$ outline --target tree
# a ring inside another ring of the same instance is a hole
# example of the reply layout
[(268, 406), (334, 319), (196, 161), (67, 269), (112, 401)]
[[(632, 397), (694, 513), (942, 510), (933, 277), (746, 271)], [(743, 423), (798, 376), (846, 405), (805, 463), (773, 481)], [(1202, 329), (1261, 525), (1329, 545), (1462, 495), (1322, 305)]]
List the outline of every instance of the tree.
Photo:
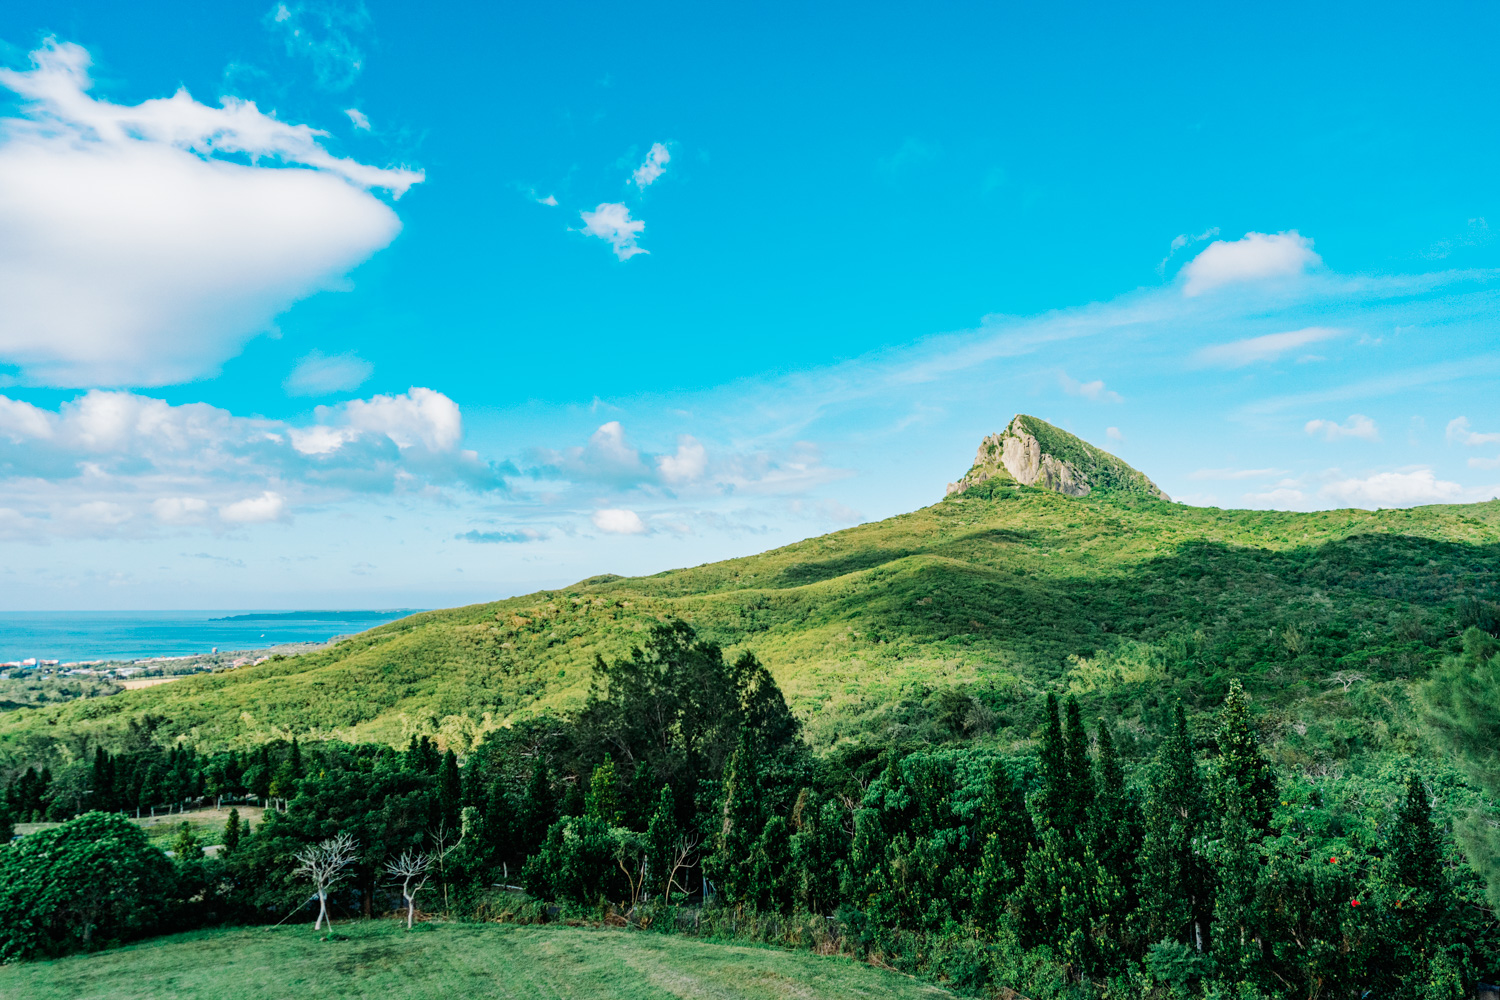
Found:
[(811, 789), (803, 789), (792, 812), (792, 824), (795, 830), (790, 839), (793, 879), (792, 891), (797, 904), (808, 913), (832, 914), (840, 902), (839, 893), (841, 878), (847, 865), (850, 839), (841, 822), (842, 812), (837, 802), (820, 799)]
[(392, 878), (400, 881), (402, 897), (407, 909), (407, 930), (412, 930), (415, 907), (415, 895), (425, 884), (429, 877), (432, 866), (432, 860), (428, 854), (405, 851), (395, 861), (387, 862), (385, 868)]
[(1090, 813), (1090, 827), (1094, 852), (1099, 864), (1116, 882), (1126, 902), (1126, 911), (1134, 911), (1138, 902), (1138, 861), (1143, 837), (1141, 809), (1135, 794), (1128, 788), (1110, 727), (1100, 718), (1097, 731), (1098, 751), (1098, 788)]
[(453, 750), (449, 749), (443, 755), (439, 773), (438, 800), (442, 818), (451, 826), (458, 826), (463, 801), (462, 784), (457, 759)]
[(1069, 770), (1068, 751), (1062, 728), (1057, 699), (1054, 694), (1048, 693), (1045, 705), (1044, 727), (1038, 752), (1038, 764), (1042, 785), (1036, 804), (1037, 822), (1043, 831), (1050, 829), (1068, 830), (1073, 799), (1069, 784)]
[(1261, 753), (1258, 736), (1249, 717), (1248, 700), (1238, 679), (1230, 681), (1229, 691), (1220, 714), (1215, 796), (1221, 816), (1240, 815), (1257, 835), (1269, 831), (1272, 810), (1277, 794), (1275, 777), (1270, 765)]
[(1142, 908), (1150, 941), (1176, 940), (1202, 951), (1208, 949), (1208, 926), (1212, 911), (1211, 874), (1198, 850), (1205, 809), (1201, 786), (1183, 707), (1177, 704), (1171, 729), (1159, 748), (1154, 765), (1145, 818), (1145, 833), (1140, 865)]
[(163, 853), (151, 845), (142, 828), (117, 814), (88, 812), (55, 828), (34, 833), (7, 847), (0, 847), (0, 963), (91, 948), (96, 942), (129, 939), (153, 932), (164, 920), (172, 900), (173, 867)]
[(997, 758), (991, 765), (984, 789), (976, 832), (980, 853), (980, 863), (974, 879), (974, 915), (977, 923), (992, 932), (998, 928), (1008, 897), (1021, 884), (1027, 852), (1036, 842), (1036, 832), (1025, 804), (1024, 794), (1001, 759)]
[(668, 900), (670, 890), (671, 866), (678, 832), (674, 797), (670, 785), (663, 785), (659, 793), (656, 806), (648, 823), (645, 835), (646, 869), (653, 888), (658, 886), (664, 903)]
[(619, 808), (618, 787), (614, 762), (610, 755), (606, 754), (603, 762), (594, 768), (591, 777), (589, 789), (585, 797), (585, 815), (596, 819), (611, 827), (618, 826), (624, 822)]
[(1086, 838), (1089, 816), (1095, 795), (1095, 789), (1088, 749), (1088, 735), (1082, 722), (1080, 709), (1075, 696), (1067, 699), (1065, 711), (1064, 736), (1067, 775), (1068, 827), (1062, 832), (1080, 842)]
[(189, 822), (183, 821), (180, 825), (178, 835), (174, 838), (172, 850), (174, 856), (180, 860), (187, 860), (202, 857), (203, 847), (202, 839), (197, 835)]
[(242, 832), (238, 810), (231, 807), (226, 823), (223, 836), (222, 854), (226, 856), (231, 855), (239, 849)]
[(759, 758), (753, 734), (745, 729), (738, 748), (730, 760), (726, 776), (712, 855), (708, 860), (709, 875), (715, 879), (724, 895), (732, 900), (742, 900), (750, 886), (749, 877), (751, 854), (768, 818), (762, 794)]
[(331, 922), (327, 912), (327, 897), (330, 890), (346, 876), (348, 867), (355, 861), (357, 845), (353, 837), (346, 832), (342, 832), (315, 845), (307, 847), (292, 856), (299, 863), (293, 872), (313, 882), (319, 903), (319, 913), (315, 923), (315, 930), (321, 929), (323, 921), (327, 919)]

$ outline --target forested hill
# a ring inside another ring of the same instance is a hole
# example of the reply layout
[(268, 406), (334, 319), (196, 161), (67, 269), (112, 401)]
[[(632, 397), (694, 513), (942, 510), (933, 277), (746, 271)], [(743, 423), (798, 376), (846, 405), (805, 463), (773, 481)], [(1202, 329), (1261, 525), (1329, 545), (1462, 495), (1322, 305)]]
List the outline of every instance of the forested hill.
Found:
[(1176, 698), (1201, 709), (1222, 701), (1230, 676), (1240, 676), (1262, 705), (1311, 714), (1349, 686), (1416, 678), (1457, 646), (1464, 626), (1496, 621), (1500, 588), (1500, 501), (1402, 510), (1286, 513), (1187, 507), (1138, 492), (1102, 489), (1080, 498), (998, 476), (921, 510), (746, 557), (639, 578), (595, 577), (566, 588), (486, 604), (418, 614), (358, 635), (323, 651), (108, 697), (0, 714), (0, 751), (11, 768), (66, 743), (116, 742), (134, 720), (155, 717), (158, 738), (182, 735), (200, 747), (245, 746), (292, 734), (404, 743), (412, 733), (432, 733), (460, 751), (506, 719), (579, 705), (588, 691), (595, 657), (620, 655), (652, 621), (675, 615), (723, 646), (751, 649), (770, 668), (815, 747), (870, 736), (957, 740), (1000, 730), (1027, 717), (1045, 690), (1105, 701), (1127, 722)]

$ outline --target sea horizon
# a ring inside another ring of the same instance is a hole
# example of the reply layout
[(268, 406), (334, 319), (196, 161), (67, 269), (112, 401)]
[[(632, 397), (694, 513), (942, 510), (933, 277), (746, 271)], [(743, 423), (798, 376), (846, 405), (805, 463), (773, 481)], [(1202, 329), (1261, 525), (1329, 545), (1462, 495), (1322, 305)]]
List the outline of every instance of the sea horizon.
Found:
[(83, 610), (0, 611), (0, 663), (33, 659), (70, 663), (103, 660), (137, 660), (267, 648), (288, 643), (325, 642), (337, 636), (357, 633), (415, 613), (420, 609), (372, 609), (221, 608), (215, 609), (171, 609), (147, 611)]

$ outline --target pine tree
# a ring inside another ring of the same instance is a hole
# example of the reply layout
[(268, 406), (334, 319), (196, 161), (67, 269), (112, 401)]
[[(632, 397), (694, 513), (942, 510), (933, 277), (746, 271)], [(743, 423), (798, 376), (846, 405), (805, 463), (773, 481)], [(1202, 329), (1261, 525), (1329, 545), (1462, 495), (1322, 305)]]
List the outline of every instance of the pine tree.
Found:
[(1084, 837), (1095, 793), (1091, 764), (1088, 752), (1088, 736), (1081, 719), (1081, 712), (1075, 697), (1070, 696), (1067, 700), (1063, 727), (1067, 770), (1068, 800), (1070, 804), (1067, 831), (1072, 831), (1071, 835), (1076, 841)]
[(663, 902), (668, 900), (670, 889), (668, 881), (672, 874), (671, 869), (678, 832), (675, 813), (675, 801), (670, 785), (664, 785), (660, 789), (655, 808), (648, 822), (645, 837), (646, 854), (651, 891), (661, 895)]
[(453, 750), (448, 749), (443, 756), (439, 774), (438, 803), (442, 820), (451, 829), (458, 830), (463, 800), (461, 777), (456, 756)]
[(750, 732), (745, 730), (727, 768), (720, 810), (720, 822), (714, 838), (713, 851), (706, 863), (707, 875), (716, 881), (721, 892), (730, 900), (743, 900), (749, 886), (747, 872), (751, 854), (767, 820), (762, 794), (757, 752)]
[(979, 868), (974, 877), (974, 919), (982, 928), (994, 929), (1000, 921), (1007, 899), (1021, 883), (1027, 851), (1036, 842), (1036, 832), (1026, 807), (1023, 791), (1011, 776), (1003, 761), (996, 759), (991, 766), (980, 807), (978, 824), (975, 833), (981, 854)]
[(528, 857), (536, 852), (546, 838), (548, 830), (557, 814), (556, 803), (551, 786), (550, 776), (545, 761), (538, 759), (535, 765), (518, 813), (516, 827), (516, 848), (518, 859)]
[(1386, 912), (1391, 920), (1396, 948), (1393, 964), (1407, 994), (1421, 995), (1429, 966), (1442, 949), (1442, 943), (1448, 938), (1452, 907), (1445, 869), (1440, 834), (1432, 819), (1430, 803), (1423, 784), (1415, 774), (1409, 774), (1405, 794), (1392, 823), (1382, 888)]
[(239, 849), (241, 834), (240, 818), (237, 809), (231, 808), (226, 823), (223, 836), (222, 855), (227, 856), (232, 855)]
[(96, 748), (89, 788), (91, 795), (91, 808), (102, 810), (109, 810), (113, 807), (109, 766), (109, 756), (102, 746)]
[[(506, 862), (512, 859), (515, 848), (519, 824), (503, 782), (495, 779), (491, 784), (482, 804), (483, 816), (481, 834), (487, 848), (486, 852), (493, 862)], [(524, 857), (514, 857), (518, 864)]]
[(838, 906), (841, 880), (848, 865), (849, 838), (842, 824), (842, 814), (837, 802), (821, 800), (811, 789), (805, 788), (800, 794), (793, 813), (793, 825), (796, 829), (790, 839), (793, 875), (792, 892), (797, 903), (806, 913), (829, 914)]
[(1149, 941), (1175, 940), (1201, 951), (1208, 947), (1208, 925), (1212, 910), (1211, 874), (1197, 848), (1205, 813), (1200, 781), (1182, 705), (1176, 706), (1173, 726), (1159, 748), (1152, 775), (1151, 792), (1145, 814), (1145, 833), (1140, 865), (1140, 892)]
[(1255, 830), (1237, 810), (1223, 818), (1220, 837), (1213, 854), (1215, 890), (1212, 951), (1216, 968), (1221, 976), (1232, 982), (1246, 982), (1252, 980), (1252, 970), (1261, 953), (1257, 941), (1262, 922), (1257, 906), (1257, 888), (1262, 865), (1253, 839)]
[(585, 816), (599, 820), (608, 826), (614, 827), (622, 824), (623, 818), (619, 809), (616, 771), (611, 755), (606, 754), (603, 762), (593, 769), (588, 792), (585, 797), (584, 812)]
[(1249, 715), (1248, 701), (1239, 680), (1231, 680), (1229, 691), (1221, 711), (1218, 735), (1218, 758), (1216, 764), (1216, 803), (1222, 816), (1239, 813), (1257, 835), (1268, 831), (1277, 791), (1274, 773), (1261, 752), (1258, 737)]
[(1042, 786), (1037, 802), (1037, 821), (1041, 832), (1050, 829), (1068, 830), (1073, 797), (1070, 787), (1067, 747), (1062, 728), (1056, 696), (1049, 693), (1046, 699), (1044, 728), (1038, 753), (1038, 762)]
[(791, 858), (788, 823), (781, 816), (772, 816), (766, 822), (752, 848), (744, 876), (743, 898), (762, 910), (785, 912), (791, 907)]
[(1091, 832), (1094, 854), (1101, 868), (1114, 880), (1126, 902), (1126, 911), (1133, 911), (1138, 903), (1138, 860), (1142, 845), (1143, 819), (1137, 798), (1128, 787), (1110, 728), (1104, 720), (1100, 718), (1097, 731), (1098, 751), (1098, 788), (1092, 807), (1089, 824)]

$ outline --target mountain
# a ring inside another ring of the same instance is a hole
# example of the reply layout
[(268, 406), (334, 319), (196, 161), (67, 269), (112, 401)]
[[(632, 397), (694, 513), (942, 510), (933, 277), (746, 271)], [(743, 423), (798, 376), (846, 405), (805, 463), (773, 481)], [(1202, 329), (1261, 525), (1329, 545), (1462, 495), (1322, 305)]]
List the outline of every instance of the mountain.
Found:
[(1398, 684), (1422, 674), (1500, 599), (1500, 502), (1397, 510), (1296, 513), (1201, 508), (1169, 503), (1149, 479), (1116, 458), (1035, 418), (1022, 416), (981, 446), (978, 460), (945, 499), (923, 509), (746, 557), (640, 577), (596, 576), (565, 588), (489, 603), (412, 615), (317, 652), (116, 695), (0, 714), (0, 764), (36, 757), (61, 741), (119, 741), (132, 720), (153, 717), (159, 735), (177, 735), (206, 748), (297, 735), (404, 742), (412, 732), (435, 732), (460, 749), (507, 720), (579, 705), (589, 690), (593, 660), (625, 653), (653, 620), (676, 615), (728, 648), (753, 650), (771, 670), (816, 747), (863, 739), (956, 738), (1023, 721), (1042, 691), (1065, 691), (1108, 702), (1127, 720), (1180, 699), (1195, 709), (1214, 705), (1232, 676), (1286, 716), (1347, 711), (1352, 702), (1329, 702), (1334, 675)]
[(947, 495), (951, 496), (987, 482), (1012, 480), (1026, 486), (1039, 486), (1074, 497), (1087, 496), (1096, 491), (1130, 492), (1165, 500), (1171, 498), (1143, 474), (1116, 457), (1036, 417), (1017, 414), (1002, 433), (989, 435), (981, 442), (973, 465), (958, 482), (948, 484)]

